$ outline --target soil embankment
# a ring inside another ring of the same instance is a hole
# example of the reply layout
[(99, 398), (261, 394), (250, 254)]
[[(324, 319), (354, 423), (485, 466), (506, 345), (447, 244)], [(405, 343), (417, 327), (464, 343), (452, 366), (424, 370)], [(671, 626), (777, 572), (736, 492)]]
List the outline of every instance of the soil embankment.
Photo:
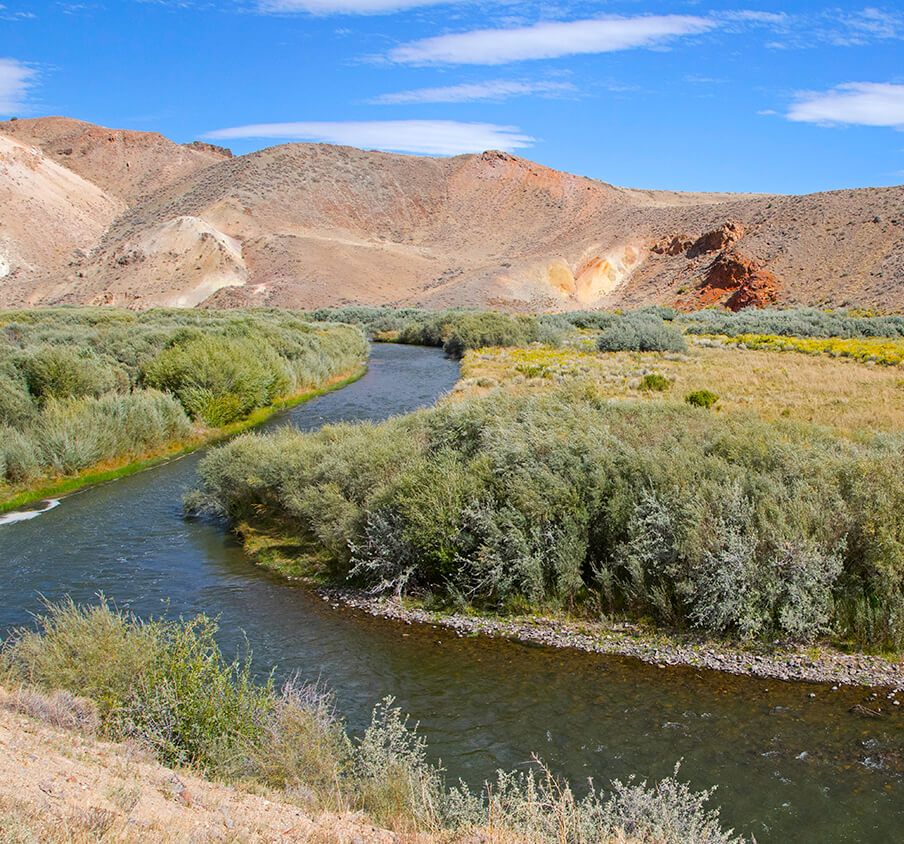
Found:
[(285, 796), (256, 794), (163, 766), (139, 746), (101, 741), (89, 732), (62, 728), (19, 712), (15, 697), (0, 689), (0, 841), (70, 842), (106, 841), (167, 843), (236, 841), (249, 842), (318, 842), (322, 844), (385, 844), (414, 840), (372, 826), (359, 816), (308, 811), (285, 802)]

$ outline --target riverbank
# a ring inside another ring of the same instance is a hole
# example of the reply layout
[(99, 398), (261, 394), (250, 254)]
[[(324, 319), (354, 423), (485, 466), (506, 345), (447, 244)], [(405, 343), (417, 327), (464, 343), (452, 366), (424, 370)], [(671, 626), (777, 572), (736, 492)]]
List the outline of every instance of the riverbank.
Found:
[(426, 609), (416, 598), (374, 595), (359, 590), (330, 586), (311, 576), (292, 554), (300, 550), (287, 537), (273, 538), (242, 524), (237, 531), (245, 549), (255, 564), (287, 580), (305, 584), (335, 606), (343, 606), (406, 624), (425, 624), (450, 629), (460, 636), (501, 637), (515, 641), (600, 654), (633, 658), (658, 666), (682, 666), (778, 680), (867, 687), (895, 692), (900, 705), (888, 698), (887, 707), (904, 708), (904, 659), (897, 661), (870, 654), (845, 652), (821, 642), (804, 646), (746, 647), (705, 638), (701, 635), (669, 633), (629, 622), (590, 621), (537, 614), (498, 616)]
[(121, 461), (108, 461), (85, 470), (76, 475), (55, 480), (41, 479), (21, 488), (0, 490), (0, 514), (20, 508), (36, 501), (69, 493), (90, 485), (112, 480), (151, 468), (162, 463), (185, 455), (204, 447), (216, 444), (262, 424), (275, 414), (322, 395), (342, 388), (361, 378), (367, 371), (367, 363), (359, 367), (337, 376), (315, 390), (305, 390), (283, 398), (266, 407), (257, 409), (245, 418), (221, 427), (213, 428), (199, 426), (189, 440), (169, 444), (146, 454), (137, 459), (128, 458)]
[(32, 693), (12, 695), (0, 689), (0, 838), (2, 842), (44, 842), (74, 844), (99, 841), (144, 842), (288, 841), (327, 844), (397, 844), (419, 840), (375, 827), (358, 813), (340, 814), (303, 809), (286, 801), (286, 795), (258, 789), (258, 793), (201, 778), (191, 770), (175, 770), (158, 763), (151, 753), (134, 744), (112, 743), (98, 739), (90, 729), (67, 729), (49, 722), (63, 710), (52, 699)]
[(859, 653), (846, 653), (822, 644), (805, 647), (785, 647), (771, 651), (740, 647), (688, 635), (680, 636), (647, 629), (633, 623), (581, 621), (530, 614), (502, 618), (427, 610), (412, 601), (389, 597), (374, 597), (359, 591), (316, 586), (325, 601), (407, 624), (427, 624), (454, 630), (457, 635), (501, 637), (520, 642), (608, 655), (629, 657), (660, 666), (684, 666), (764, 678), (825, 684), (864, 686), (896, 693), (884, 700), (881, 709), (904, 706), (904, 661), (894, 662), (879, 656)]

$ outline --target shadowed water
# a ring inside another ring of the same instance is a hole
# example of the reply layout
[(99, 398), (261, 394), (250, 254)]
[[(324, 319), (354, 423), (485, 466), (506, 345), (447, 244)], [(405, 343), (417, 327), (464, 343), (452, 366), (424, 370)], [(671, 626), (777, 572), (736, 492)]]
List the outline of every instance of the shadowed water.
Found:
[[(322, 680), (337, 693), (340, 708), (355, 730), (366, 724), (373, 702), (390, 693), (417, 722), (450, 773), (477, 784), (497, 767), (523, 766), (535, 752), (576, 783), (592, 775), (598, 783), (635, 773), (648, 779), (664, 776), (683, 758), (682, 775), (699, 788), (720, 783), (716, 798), (728, 823), (764, 842), (890, 842), (904, 839), (904, 713), (891, 705), (883, 719), (863, 719), (847, 710), (868, 697), (861, 691), (730, 677), (694, 669), (661, 669), (625, 659), (601, 657), (482, 638), (460, 638), (449, 631), (418, 625), (402, 625), (333, 606), (250, 565), (236, 542), (216, 523), (182, 518), (180, 496), (194, 484), (198, 453), (141, 473), (75, 493), (36, 518), (0, 524), (0, 631), (25, 622), (40, 608), (39, 595), (88, 601), (99, 591), (138, 614), (190, 615), (201, 611), (220, 616), (222, 646), (231, 653), (247, 634), (258, 667)], [(367, 375), (356, 383), (297, 407), (268, 423), (311, 429), (330, 421), (383, 418), (430, 404), (454, 383), (459, 368), (435, 350), (377, 345)], [(869, 706), (890, 704), (882, 698)]]

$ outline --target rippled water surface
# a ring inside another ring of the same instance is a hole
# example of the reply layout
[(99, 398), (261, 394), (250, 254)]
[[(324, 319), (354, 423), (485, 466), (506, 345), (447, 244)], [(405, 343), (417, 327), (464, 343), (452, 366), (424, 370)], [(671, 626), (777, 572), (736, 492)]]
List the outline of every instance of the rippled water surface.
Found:
[[(699, 787), (720, 783), (716, 798), (728, 823), (764, 842), (894, 842), (904, 840), (904, 715), (895, 706), (881, 719), (863, 719), (847, 710), (868, 697), (861, 691), (729, 677), (690, 669), (662, 669), (631, 661), (455, 635), (429, 626), (403, 625), (332, 607), (303, 589), (286, 584), (250, 565), (235, 541), (218, 524), (182, 518), (180, 496), (194, 484), (198, 453), (141, 473), (74, 493), (36, 518), (0, 523), (0, 631), (27, 621), (40, 606), (38, 595), (89, 600), (98, 591), (140, 614), (219, 614), (222, 646), (232, 652), (246, 634), (262, 671), (277, 663), (280, 672), (321, 679), (337, 692), (340, 707), (355, 730), (365, 725), (374, 702), (391, 693), (417, 722), (451, 774), (478, 783), (496, 768), (526, 764), (534, 751), (572, 780), (664, 776), (682, 759), (682, 775)], [(434, 349), (375, 345), (368, 374), (356, 383), (297, 407), (268, 423), (311, 429), (332, 421), (382, 418), (430, 404), (454, 383), (459, 368)]]

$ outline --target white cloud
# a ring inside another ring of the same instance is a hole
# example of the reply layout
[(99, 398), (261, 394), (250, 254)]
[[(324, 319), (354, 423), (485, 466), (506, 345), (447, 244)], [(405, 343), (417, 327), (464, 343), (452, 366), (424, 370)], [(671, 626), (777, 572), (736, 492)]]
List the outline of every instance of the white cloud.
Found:
[(33, 19), (37, 16), (32, 12), (14, 11), (7, 8), (8, 7), (0, 3), (0, 20), (15, 21), (29, 19)]
[(802, 92), (787, 114), (788, 120), (826, 124), (850, 124), (904, 128), (904, 84), (851, 82), (842, 84), (827, 92)]
[(472, 102), (486, 100), (496, 100), (533, 94), (558, 94), (575, 92), (575, 86), (570, 83), (560, 82), (522, 82), (503, 80), (493, 80), (442, 87), (417, 89), (381, 95), (369, 101), (374, 104), (408, 104)]
[(216, 140), (227, 140), (243, 138), (257, 138), (310, 141), (348, 145), (363, 148), (431, 155), (452, 155), (494, 149), (510, 150), (529, 146), (536, 140), (520, 132), (519, 127), (480, 123), (470, 123), (442, 120), (398, 120), (394, 121), (302, 122), (251, 125), (217, 130), (207, 133), (204, 138)]
[(287, 13), (306, 12), (317, 15), (336, 14), (380, 14), (448, 2), (448, 0), (260, 0), (258, 7), (260, 11), (268, 13)]
[(9, 58), (0, 58), (0, 114), (5, 115), (13, 114), (22, 108), (28, 88), (36, 72), (17, 60)]
[(425, 64), (472, 64), (493, 65), (532, 59), (545, 59), (577, 54), (598, 53), (662, 45), (678, 37), (705, 32), (719, 26), (715, 20), (694, 16), (676, 15), (652, 16), (618, 17), (560, 22), (539, 23), (531, 26), (507, 29), (487, 29), (428, 38), (399, 46), (388, 53), (390, 60), (402, 63)]

